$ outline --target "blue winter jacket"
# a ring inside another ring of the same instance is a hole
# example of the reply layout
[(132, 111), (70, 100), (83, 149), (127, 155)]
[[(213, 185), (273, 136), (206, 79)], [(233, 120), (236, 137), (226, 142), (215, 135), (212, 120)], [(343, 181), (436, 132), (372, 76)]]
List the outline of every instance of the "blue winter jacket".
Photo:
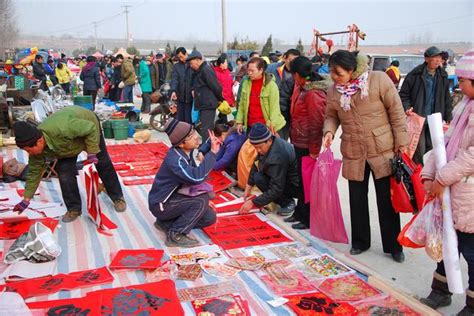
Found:
[[(239, 153), (240, 149), (247, 138), (246, 133), (239, 134), (238, 132), (234, 131), (224, 140), (224, 142), (216, 156), (216, 162), (213, 169), (218, 171), (223, 170), (231, 166), (236, 159)], [(205, 154), (209, 152), (211, 147), (210, 141), (209, 139), (199, 147), (199, 152)]]
[(216, 161), (215, 154), (210, 151), (206, 154), (202, 163), (198, 167), (195, 161), (184, 153), (180, 148), (172, 147), (168, 152), (156, 176), (148, 197), (149, 208), (150, 210), (160, 208), (160, 203), (165, 203), (175, 191), (183, 185), (190, 185), (199, 184), (205, 181), (208, 175), (212, 169)]

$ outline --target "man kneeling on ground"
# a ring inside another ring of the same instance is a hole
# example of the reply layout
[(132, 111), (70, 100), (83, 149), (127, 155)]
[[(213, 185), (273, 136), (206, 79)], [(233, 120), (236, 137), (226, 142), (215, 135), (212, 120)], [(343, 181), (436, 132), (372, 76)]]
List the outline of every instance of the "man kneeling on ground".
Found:
[(247, 198), (251, 196), (252, 187), (256, 186), (261, 190), (263, 194), (255, 198), (244, 203), (238, 213), (244, 214), (255, 208), (260, 208), (272, 202), (279, 204), (282, 209), (294, 209), (295, 203), (293, 198), (296, 197), (299, 189), (299, 183), (297, 169), (297, 162), (293, 145), (280, 138), (273, 136), (270, 130), (263, 123), (256, 123), (251, 129), (248, 137), (250, 142), (255, 148), (258, 154), (254, 162), (250, 172), (244, 196)]
[(193, 247), (198, 245), (198, 241), (186, 235), (194, 228), (204, 228), (216, 222), (216, 215), (214, 211), (209, 205), (209, 194), (212, 189), (205, 181), (216, 161), (216, 154), (220, 148), (220, 142), (210, 130), (211, 148), (198, 167), (193, 156), (193, 150), (198, 148), (200, 144), (199, 136), (190, 124), (171, 118), (165, 125), (165, 130), (172, 145), (165, 158), (156, 176), (149, 195), (149, 209), (157, 219), (155, 223), (156, 228), (167, 233), (166, 246), (171, 247)]
[(77, 173), (76, 161), (79, 154), (83, 151), (88, 152), (88, 161), (95, 163), (100, 177), (108, 194), (114, 203), (115, 211), (120, 212), (125, 211), (127, 207), (123, 195), (122, 189), (115, 170), (107, 152), (105, 141), (101, 132), (99, 120), (94, 112), (77, 106), (70, 106), (56, 112), (45, 120), (37, 127), (25, 122), (16, 122), (13, 126), (17, 146), (29, 153), (29, 168), (23, 200), (15, 206), (14, 211), (21, 212), (27, 208), (31, 199), (35, 193), (41, 179), (48, 160), (58, 159), (54, 170), (58, 173), (60, 187), (67, 210), (61, 221), (66, 222), (71, 222), (81, 215), (82, 208), (80, 195), (76, 177)]

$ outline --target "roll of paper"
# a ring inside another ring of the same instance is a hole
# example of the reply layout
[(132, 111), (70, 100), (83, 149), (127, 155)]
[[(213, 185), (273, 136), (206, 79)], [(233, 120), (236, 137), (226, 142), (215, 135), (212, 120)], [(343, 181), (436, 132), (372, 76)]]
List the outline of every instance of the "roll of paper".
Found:
[[(454, 227), (451, 204), (450, 192), (450, 188), (446, 187), (444, 191), (442, 199), (443, 211), (443, 243), (442, 247), (444, 263), (448, 285), (450, 292), (458, 294), (464, 293), (464, 289), (462, 281), (462, 277), (459, 260), (457, 235)], [(434, 154), (436, 167), (437, 170), (441, 169), (447, 162), (447, 156), (446, 152), (441, 113), (435, 113), (428, 116), (428, 123), (430, 131), (433, 148), (432, 154)]]

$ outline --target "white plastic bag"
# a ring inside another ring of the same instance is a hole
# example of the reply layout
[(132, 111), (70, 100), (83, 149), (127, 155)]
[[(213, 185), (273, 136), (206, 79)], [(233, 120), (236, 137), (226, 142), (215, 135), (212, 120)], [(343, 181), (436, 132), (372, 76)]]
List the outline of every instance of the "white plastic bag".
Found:
[(133, 95), (139, 97), (142, 95), (142, 91), (140, 85), (137, 83), (136, 83), (133, 88)]

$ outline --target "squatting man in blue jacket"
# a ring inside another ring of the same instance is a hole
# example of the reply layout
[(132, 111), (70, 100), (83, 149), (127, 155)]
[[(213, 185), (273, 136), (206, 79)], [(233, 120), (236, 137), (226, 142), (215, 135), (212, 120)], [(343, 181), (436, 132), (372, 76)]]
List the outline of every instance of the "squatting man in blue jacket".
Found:
[(208, 193), (212, 191), (211, 187), (204, 183), (208, 175), (211, 171), (216, 161), (216, 155), (220, 148), (220, 140), (209, 130), (209, 137), (211, 141), (211, 150), (205, 154), (203, 161), (198, 167), (192, 155), (193, 150), (198, 148), (200, 144), (200, 137), (190, 124), (171, 118), (165, 125), (165, 130), (172, 145), (165, 158), (156, 176), (149, 195), (149, 209), (157, 219), (154, 227), (167, 233), (167, 238), (165, 244), (169, 247), (193, 247), (198, 245), (198, 241), (187, 235), (194, 228), (204, 228), (216, 222), (216, 214), (209, 204), (210, 197)]

